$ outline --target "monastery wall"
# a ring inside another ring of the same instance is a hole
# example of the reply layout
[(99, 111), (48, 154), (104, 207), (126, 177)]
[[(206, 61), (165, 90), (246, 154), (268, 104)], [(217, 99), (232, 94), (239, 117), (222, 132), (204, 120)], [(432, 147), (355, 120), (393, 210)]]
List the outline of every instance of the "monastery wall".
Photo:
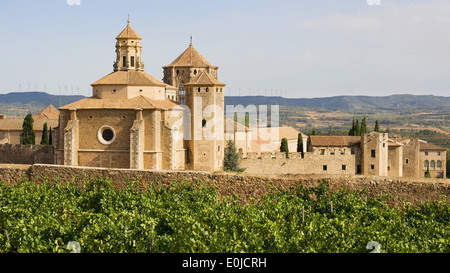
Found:
[(32, 166), (14, 165), (0, 165), (0, 180), (9, 185), (17, 184), (25, 177), (38, 184), (48, 179), (49, 182), (54, 182), (58, 177), (62, 184), (73, 180), (81, 186), (88, 179), (94, 179), (100, 177), (106, 177), (111, 179), (116, 189), (124, 189), (128, 182), (138, 178), (140, 187), (145, 190), (151, 186), (167, 186), (176, 181), (191, 183), (201, 180), (208, 185), (216, 187), (221, 196), (231, 196), (236, 193), (239, 203), (246, 203), (253, 197), (256, 201), (267, 194), (282, 190), (288, 190), (298, 188), (300, 184), (305, 187), (322, 186), (324, 181), (328, 181), (329, 188), (334, 191), (342, 188), (353, 191), (360, 191), (366, 188), (369, 196), (380, 196), (380, 194), (389, 194), (387, 201), (388, 205), (401, 206), (405, 201), (415, 205), (428, 201), (440, 201), (442, 196), (450, 197), (450, 180), (441, 179), (399, 178), (388, 178), (357, 176), (325, 175), (282, 175), (272, 176), (238, 175), (229, 173), (158, 171), (146, 171), (62, 166), (37, 164)]
[(301, 157), (301, 153), (289, 153), (289, 158), (286, 158), (286, 153), (247, 153), (247, 156), (240, 160), (240, 167), (246, 168), (245, 173), (258, 175), (259, 174), (271, 175), (286, 174), (311, 174), (350, 175), (355, 175), (357, 171), (357, 164), (359, 164), (356, 156), (349, 150), (338, 150), (335, 152), (330, 152), (330, 150), (326, 150), (322, 151), (318, 150), (312, 153), (305, 153), (303, 158)]
[(38, 163), (47, 164), (53, 164), (54, 162), (53, 147), (49, 145), (42, 146), (40, 145), (31, 145), (9, 144), (0, 144), (0, 163), (17, 164), (34, 164)]

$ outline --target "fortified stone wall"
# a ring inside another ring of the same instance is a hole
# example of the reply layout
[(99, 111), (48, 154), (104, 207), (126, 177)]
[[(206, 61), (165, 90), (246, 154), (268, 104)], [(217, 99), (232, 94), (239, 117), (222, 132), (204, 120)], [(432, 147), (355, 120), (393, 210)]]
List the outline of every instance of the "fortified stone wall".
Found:
[(54, 164), (53, 146), (47, 145), (32, 145), (10, 144), (0, 144), (0, 163), (17, 164), (34, 164), (38, 163), (45, 164)]
[(387, 201), (388, 205), (401, 206), (405, 201), (415, 205), (428, 201), (440, 201), (442, 196), (450, 197), (450, 180), (438, 179), (410, 179), (402, 178), (396, 179), (375, 177), (330, 175), (280, 175), (271, 177), (265, 176), (240, 175), (225, 173), (158, 171), (147, 171), (74, 167), (50, 165), (34, 165), (30, 166), (10, 165), (0, 165), (0, 180), (9, 185), (18, 184), (24, 175), (36, 183), (41, 183), (46, 179), (53, 183), (58, 177), (63, 184), (73, 180), (81, 186), (86, 179), (102, 177), (107, 177), (111, 179), (117, 189), (123, 189), (129, 181), (139, 178), (139, 184), (142, 189), (146, 189), (150, 187), (167, 186), (176, 181), (183, 181), (190, 183), (200, 180), (209, 185), (216, 187), (221, 196), (231, 196), (236, 193), (239, 202), (246, 203), (253, 197), (258, 202), (264, 195), (281, 190), (297, 189), (301, 184), (305, 187), (322, 186), (324, 181), (328, 181), (329, 188), (334, 191), (342, 188), (354, 191), (359, 191), (366, 189), (369, 196), (380, 196), (380, 194), (389, 194)]
[(359, 162), (358, 162), (355, 154), (351, 154), (351, 149), (336, 149), (336, 151), (325, 150), (322, 155), (320, 150), (304, 154), (304, 158), (301, 157), (301, 153), (289, 153), (289, 158), (286, 158), (286, 153), (248, 153), (246, 157), (240, 160), (240, 166), (246, 169), (245, 174), (263, 174), (267, 175), (290, 174), (307, 174), (344, 175), (355, 175), (357, 171), (356, 167)]

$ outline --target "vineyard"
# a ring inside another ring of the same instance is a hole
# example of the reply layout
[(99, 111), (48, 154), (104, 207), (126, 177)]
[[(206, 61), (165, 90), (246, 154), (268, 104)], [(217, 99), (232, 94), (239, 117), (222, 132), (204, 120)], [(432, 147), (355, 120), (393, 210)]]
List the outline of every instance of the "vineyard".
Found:
[(369, 197), (365, 191), (351, 192), (346, 190), (330, 191), (326, 185), (312, 188), (297, 187), (297, 189), (268, 195), (260, 202), (238, 203), (236, 197), (222, 197), (216, 189), (199, 182), (192, 184), (177, 182), (166, 188), (155, 183), (146, 190), (140, 189), (138, 181), (130, 182), (124, 190), (115, 190), (110, 179), (93, 179), (82, 185), (43, 182), (37, 185), (24, 179), (21, 183), (12, 187), (0, 182), (0, 253), (68, 253), (67, 244), (74, 241), (78, 243), (82, 253), (283, 253), (368, 253), (367, 245), (371, 242), (377, 242), (384, 253), (411, 253), (450, 252), (450, 203), (446, 200), (413, 206), (406, 204), (401, 208), (387, 206), (385, 202), (387, 196)]

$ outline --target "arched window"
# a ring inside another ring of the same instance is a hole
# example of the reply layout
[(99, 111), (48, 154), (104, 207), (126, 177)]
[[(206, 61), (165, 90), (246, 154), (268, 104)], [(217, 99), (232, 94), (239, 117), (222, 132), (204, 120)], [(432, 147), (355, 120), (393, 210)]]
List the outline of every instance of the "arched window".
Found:
[(205, 119), (203, 119), (202, 122), (202, 127), (206, 127), (206, 123), (207, 123)]
[(442, 161), (438, 160), (437, 163), (437, 168), (441, 168), (442, 166)]
[(435, 168), (435, 162), (436, 161), (432, 160), (430, 166), (431, 168)]
[(197, 70), (195, 68), (194, 73), (194, 75), (197, 75)]
[(424, 165), (425, 168), (429, 167), (429, 161), (427, 160), (425, 160)]

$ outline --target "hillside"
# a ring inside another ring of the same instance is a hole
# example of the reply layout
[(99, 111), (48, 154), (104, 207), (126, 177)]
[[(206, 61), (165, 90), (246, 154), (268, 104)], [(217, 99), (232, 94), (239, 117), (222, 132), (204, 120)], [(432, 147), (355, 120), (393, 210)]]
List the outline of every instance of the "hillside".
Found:
[(36, 114), (46, 107), (51, 104), (57, 108), (64, 105), (77, 101), (86, 97), (78, 95), (70, 96), (63, 96), (53, 95), (42, 92), (14, 92), (12, 93), (4, 94), (0, 94), (0, 114), (5, 114), (9, 117), (22, 117), (29, 113)]
[[(327, 110), (359, 110), (363, 109), (398, 110), (403, 110), (423, 108), (437, 110), (450, 110), (450, 97), (445, 97), (429, 95), (394, 95), (385, 97), (367, 96), (341, 96), (317, 98), (291, 98), (275, 97), (253, 96), (225, 96), (225, 105), (268, 105), (277, 104), (281, 106), (294, 106), (310, 108), (321, 108)], [(38, 108), (46, 107), (48, 104), (52, 104), (56, 107), (62, 106), (86, 97), (78, 95), (70, 96), (63, 96), (53, 95), (42, 92), (13, 92), (6, 94), (0, 94), (0, 107), (8, 105), (22, 106), (25, 105)]]
[(342, 96), (318, 98), (289, 98), (275, 97), (253, 96), (227, 97), (225, 99), (225, 105), (236, 105), (240, 104), (244, 105), (268, 105), (277, 104), (283, 106), (295, 106), (311, 108), (322, 108), (326, 110), (358, 110), (363, 109), (398, 110), (403, 110), (423, 108), (438, 110), (450, 110), (450, 97), (445, 97), (429, 95), (423, 95), (419, 96), (415, 95), (394, 95), (390, 96), (378, 97), (372, 96)]

